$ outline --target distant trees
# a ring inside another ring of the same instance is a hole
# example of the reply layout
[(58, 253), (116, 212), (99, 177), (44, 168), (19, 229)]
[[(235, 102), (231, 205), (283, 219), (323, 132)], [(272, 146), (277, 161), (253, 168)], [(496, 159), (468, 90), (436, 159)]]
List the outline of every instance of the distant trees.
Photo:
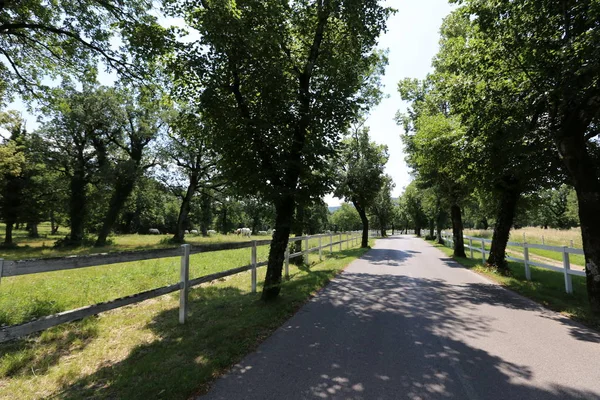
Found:
[(9, 246), (13, 245), (13, 228), (22, 212), (24, 204), (24, 194), (28, 179), (28, 166), (25, 147), (26, 134), (23, 120), (19, 114), (14, 112), (0, 114), (0, 125), (8, 131), (10, 136), (5, 142), (0, 145), (0, 216), (5, 224), (5, 233), (4, 246)]
[[(369, 226), (368, 214), (379, 199), (379, 209), (382, 217), (387, 211), (387, 204), (383, 205), (385, 194), (381, 194), (382, 198), (378, 199), (379, 192), (383, 189), (384, 184), (390, 185), (391, 183), (386, 181), (384, 174), (384, 169), (388, 159), (387, 147), (383, 145), (378, 145), (370, 140), (368, 128), (357, 127), (344, 141), (339, 161), (335, 161), (337, 165), (337, 185), (334, 193), (338, 197), (352, 202), (360, 217), (362, 224), (362, 236), (361, 247), (367, 247)], [(389, 219), (386, 213), (385, 222)], [(391, 195), (388, 190), (387, 196)]]
[[(176, 195), (181, 198), (181, 204), (177, 224), (172, 240), (179, 243), (184, 241), (186, 226), (194, 197), (200, 192), (203, 196), (202, 200), (203, 212), (208, 213), (210, 208), (209, 193), (220, 188), (224, 184), (216, 166), (217, 160), (216, 154), (207, 146), (208, 135), (207, 128), (199, 116), (188, 110), (182, 110), (172, 115), (168, 132), (166, 145), (163, 153), (165, 169), (162, 175), (164, 179)], [(206, 214), (203, 219), (206, 227)]]
[(363, 227), (362, 223), (361, 218), (355, 207), (347, 203), (342, 203), (340, 208), (334, 211), (329, 218), (332, 228), (339, 231), (348, 231), (362, 229)]
[[(545, 206), (545, 215), (551, 215), (557, 225), (567, 227), (565, 192), (561, 190), (563, 184), (572, 184), (577, 194), (586, 262), (587, 289), (592, 309), (600, 313), (600, 233), (600, 187), (598, 129), (600, 115), (596, 102), (591, 100), (600, 96), (598, 81), (600, 66), (597, 50), (600, 38), (597, 27), (600, 11), (591, 1), (575, 2), (527, 1), (515, 2), (466, 0), (444, 20), (439, 52), (434, 61), (435, 71), (428, 80), (435, 94), (440, 93), (448, 104), (445, 115), (457, 119), (464, 130), (465, 141), (460, 147), (459, 170), (470, 177), (476, 186), (466, 191), (484, 199), (494, 212), (494, 235), (487, 263), (507, 273), (505, 251), (510, 228), (514, 224), (518, 209), (537, 196)], [(413, 105), (422, 102), (426, 96), (413, 96)], [(436, 134), (429, 143), (434, 143), (445, 136)], [(419, 175), (424, 168), (415, 163)]]
[(107, 237), (112, 230), (125, 203), (133, 191), (137, 182), (144, 172), (155, 165), (157, 161), (156, 156), (152, 157), (149, 153), (149, 148), (154, 141), (163, 136), (169, 122), (168, 117), (169, 110), (163, 103), (163, 98), (156, 98), (151, 94), (143, 90), (136, 93), (125, 89), (119, 95), (122, 104), (117, 114), (118, 119), (113, 131), (108, 133), (107, 140), (109, 144), (114, 146), (114, 151), (109, 155), (111, 168), (110, 175), (113, 185), (105, 216), (96, 241), (95, 246), (100, 247), (106, 245)]
[(46, 109), (49, 119), (40, 129), (38, 134), (45, 145), (48, 166), (62, 175), (68, 181), (70, 233), (64, 244), (76, 246), (83, 244), (85, 224), (89, 202), (89, 185), (100, 183), (101, 175), (110, 165), (109, 158), (116, 145), (109, 139), (118, 128), (119, 100), (115, 89), (85, 85), (81, 93), (71, 86), (66, 86), (55, 92), (56, 96)]
[(394, 205), (391, 196), (391, 192), (394, 188), (394, 184), (391, 177), (388, 175), (384, 175), (382, 183), (370, 207), (370, 211), (374, 218), (377, 226), (378, 226), (382, 237), (387, 237), (387, 228), (393, 223), (394, 213)]

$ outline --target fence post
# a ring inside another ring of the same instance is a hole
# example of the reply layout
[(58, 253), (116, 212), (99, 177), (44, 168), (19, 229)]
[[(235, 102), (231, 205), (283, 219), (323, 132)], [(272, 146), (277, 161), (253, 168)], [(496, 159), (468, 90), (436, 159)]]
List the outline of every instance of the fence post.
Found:
[(563, 248), (563, 263), (564, 273), (565, 285), (566, 293), (573, 294), (572, 279), (570, 273), (569, 275), (570, 268), (570, 264), (569, 253), (567, 252), (567, 248), (565, 245)]
[(529, 264), (529, 254), (528, 247), (527, 243), (523, 243), (524, 251), (524, 258), (525, 272), (526, 278), (527, 280), (531, 280), (531, 272)]
[(185, 244), (181, 246), (182, 251), (180, 271), (180, 294), (179, 317), (179, 323), (184, 324), (186, 319), (187, 311), (187, 302), (189, 287), (189, 264), (190, 250), (191, 246), (189, 244)]
[(340, 231), (339, 236), (339, 251), (342, 251), (342, 234)]
[(471, 259), (473, 259), (473, 245), (471, 237), (469, 240), (470, 254)]
[(573, 248), (574, 246), (574, 244), (573, 240), (570, 240), (570, 247)]
[(485, 266), (485, 244), (484, 239), (481, 239), (481, 247), (482, 261)]
[(304, 260), (305, 264), (309, 265), (309, 246), (308, 237), (306, 237), (305, 240), (305, 245)]
[(252, 267), (251, 272), (251, 289), (252, 293), (256, 293), (257, 287), (257, 250), (256, 241), (254, 240), (252, 241), (251, 256), (251, 263)]
[(333, 233), (330, 232), (330, 254), (333, 254)]
[(285, 276), (286, 280), (289, 280), (289, 244), (286, 248), (285, 253)]
[(3, 267), (4, 259), (0, 258), (0, 283), (2, 278), (3, 272)]
[(350, 247), (349, 239), (349, 235), (350, 234), (346, 233), (346, 243), (347, 247), (345, 248), (349, 249)]
[(541, 236), (542, 241), (542, 245), (545, 245), (544, 235)]
[(319, 235), (319, 261), (322, 261), (322, 235)]

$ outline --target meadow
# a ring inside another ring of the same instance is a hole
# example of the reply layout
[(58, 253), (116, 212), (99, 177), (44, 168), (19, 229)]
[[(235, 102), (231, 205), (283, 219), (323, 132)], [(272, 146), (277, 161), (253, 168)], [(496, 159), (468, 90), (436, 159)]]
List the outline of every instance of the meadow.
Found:
[[(281, 296), (275, 303), (267, 305), (259, 300), (260, 293), (250, 293), (250, 271), (199, 286), (191, 290), (189, 318), (185, 325), (178, 325), (178, 294), (168, 295), (53, 328), (29, 337), (0, 345), (0, 398), (12, 399), (63, 398), (186, 398), (204, 392), (211, 381), (255, 347), (294, 312), (314, 293), (354, 259), (364, 253), (365, 249), (347, 248), (345, 243), (341, 252), (336, 245), (332, 255), (326, 248), (323, 262), (318, 262), (318, 252), (310, 254), (310, 265), (290, 266), (290, 280), (284, 282)], [(12, 324), (71, 308), (119, 297), (178, 281), (179, 258), (168, 258), (16, 277), (4, 278), (0, 284), (0, 315), (3, 324)], [(249, 264), (250, 249), (233, 250), (193, 255), (190, 260), (190, 278)], [(117, 237), (112, 249), (129, 244), (136, 247), (141, 242)], [(266, 260), (268, 248), (264, 246), (258, 248), (259, 261)], [(258, 275), (260, 289), (266, 268), (259, 268)], [(227, 241), (228, 236), (204, 239), (208, 241)], [(319, 239), (312, 239), (310, 246), (316, 246)]]
[[(550, 246), (566, 246), (570, 247), (572, 242), (574, 248), (582, 249), (582, 241), (580, 228), (573, 228), (568, 230), (548, 229), (544, 229), (536, 227), (527, 227), (519, 229), (511, 229), (509, 241), (523, 243), (524, 238), (527, 243), (536, 244), (544, 244)], [(538, 249), (529, 249), (530, 256), (536, 256), (540, 260), (547, 259), (562, 263), (562, 253), (548, 250)], [(491, 239), (493, 234), (493, 230), (475, 230), (465, 229), (463, 233), (467, 236), (471, 236)], [(585, 256), (570, 254), (570, 261), (573, 266), (578, 266), (582, 268), (585, 264)], [(522, 258), (523, 248), (516, 246), (508, 246), (507, 249), (512, 253), (511, 255)], [(485, 248), (489, 248), (489, 245)]]
[[(13, 325), (51, 314), (138, 293), (147, 290), (179, 282), (180, 257), (170, 257), (100, 266), (4, 278), (0, 282), (0, 325)], [(197, 254), (190, 256), (190, 279), (250, 264), (251, 260), (251, 248)], [(174, 247), (174, 245), (163, 242), (155, 235), (126, 235), (115, 237), (114, 244), (99, 252), (136, 250), (152, 248)], [(242, 237), (235, 235), (216, 235), (206, 238), (195, 236), (189, 236), (187, 243), (193, 244), (268, 239), (268, 236)], [(40, 253), (18, 249), (3, 249), (8, 255), (5, 259), (23, 259)], [(257, 251), (257, 262), (267, 261), (269, 246), (258, 246)], [(83, 247), (69, 254), (89, 254), (99, 250), (92, 247)], [(45, 256), (56, 256), (56, 249), (47, 249)], [(312, 239), (308, 242), (310, 247), (318, 246), (318, 239)], [(329, 238), (322, 238), (323, 244), (328, 243)], [(28, 250), (38, 249), (32, 245)], [(313, 253), (310, 258), (319, 257)], [(339, 246), (334, 246), (334, 250), (339, 250)]]

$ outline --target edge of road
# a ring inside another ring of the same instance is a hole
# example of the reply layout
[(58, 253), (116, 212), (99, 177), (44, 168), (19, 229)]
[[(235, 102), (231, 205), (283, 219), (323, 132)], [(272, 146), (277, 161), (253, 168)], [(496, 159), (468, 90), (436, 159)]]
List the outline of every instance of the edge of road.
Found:
[(413, 235), (411, 236), (420, 240), (440, 254), (445, 258), (449, 258), (443, 262), (451, 263), (460, 268), (461, 268), (478, 277), (482, 282), (499, 287), (507, 292), (511, 295), (519, 299), (537, 307), (539, 312), (543, 312), (546, 317), (552, 316), (553, 319), (557, 320), (566, 319), (571, 323), (582, 329), (587, 329), (600, 334), (600, 330), (586, 324), (565, 314), (547, 307), (543, 304), (533, 299), (523, 295), (500, 283), (486, 276), (463, 265), (451, 257), (445, 254), (439, 249), (424, 239)]

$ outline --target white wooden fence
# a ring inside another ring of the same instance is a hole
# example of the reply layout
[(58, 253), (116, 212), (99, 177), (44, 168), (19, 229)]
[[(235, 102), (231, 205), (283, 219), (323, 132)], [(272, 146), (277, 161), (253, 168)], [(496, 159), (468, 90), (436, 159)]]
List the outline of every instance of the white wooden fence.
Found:
[[(573, 289), (571, 275), (586, 276), (585, 271), (573, 270), (570, 267), (570, 254), (584, 255), (583, 250), (566, 246), (552, 246), (536, 244), (513, 242), (509, 241), (506, 245), (522, 248), (523, 255), (522, 259), (506, 255), (507, 260), (523, 263), (525, 267), (526, 280), (531, 280), (531, 271), (530, 266), (534, 266), (559, 272), (564, 274), (565, 289), (567, 293), (573, 293)], [(558, 267), (529, 259), (529, 249), (539, 249), (553, 251), (562, 253), (563, 267)], [(464, 240), (464, 247), (469, 250), (471, 258), (474, 258), (473, 251), (481, 253), (482, 262), (486, 263), (486, 257), (490, 252), (485, 249), (485, 243), (492, 243), (492, 240), (477, 237), (463, 236)], [(453, 235), (442, 231), (442, 238), (453, 247)]]
[[(254, 241), (196, 245), (183, 244), (180, 248), (108, 253), (68, 257), (13, 261), (0, 259), (0, 278), (95, 266), (99, 266), (136, 261), (181, 256), (180, 282), (109, 301), (58, 313), (20, 324), (0, 328), (0, 343), (53, 327), (63, 323), (75, 321), (96, 314), (174, 292), (180, 291), (179, 322), (185, 324), (189, 289), (194, 286), (228, 276), (251, 270), (251, 291), (257, 292), (257, 268), (267, 265), (267, 262), (257, 262), (257, 247), (270, 244), (272, 240), (252, 240)], [(189, 280), (190, 255), (194, 254), (251, 247), (250, 264)], [(302, 256), (307, 264), (310, 252), (319, 251), (319, 260), (322, 260), (322, 250), (328, 247), (332, 254), (335, 246), (341, 251), (345, 242), (347, 248), (360, 242), (359, 232), (342, 232), (289, 238), (290, 243), (304, 239), (303, 251), (290, 254), (289, 249), (285, 252), (284, 266), (286, 279), (289, 279), (289, 259)], [(308, 239), (318, 239), (320, 244), (316, 247), (308, 248)], [(323, 244), (323, 238), (328, 238), (327, 243)]]

